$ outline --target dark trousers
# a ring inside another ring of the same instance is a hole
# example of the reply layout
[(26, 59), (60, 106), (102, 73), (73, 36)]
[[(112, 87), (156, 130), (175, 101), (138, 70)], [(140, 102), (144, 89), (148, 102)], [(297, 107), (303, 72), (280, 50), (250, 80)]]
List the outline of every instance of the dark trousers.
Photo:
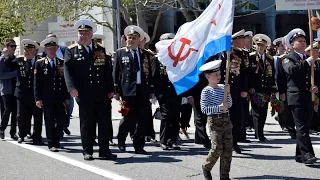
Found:
[(189, 127), (190, 127), (190, 121), (192, 113), (192, 105), (190, 104), (182, 104), (184, 105), (179, 105), (180, 107), (180, 113), (181, 111), (180, 120), (180, 128), (185, 129)]
[(279, 123), (282, 128), (285, 127), (287, 128), (290, 135), (291, 136), (297, 135), (296, 134), (296, 132), (295, 125), (292, 113), (288, 104), (286, 100), (282, 102), (281, 110), (278, 116), (279, 116)]
[(150, 118), (150, 117), (149, 113), (146, 113), (146, 109), (148, 109), (150, 105), (149, 99), (140, 95), (141, 89), (137, 87), (137, 92), (138, 90), (137, 96), (129, 97), (123, 97), (123, 100), (127, 102), (126, 107), (129, 108), (129, 112), (127, 116), (123, 117), (124, 118), (120, 121), (118, 134), (117, 136), (119, 145), (125, 145), (125, 141), (127, 136), (129, 132), (134, 132), (134, 133), (130, 135), (133, 140), (133, 145), (135, 149), (143, 149), (145, 144), (146, 127), (146, 123)]
[(173, 98), (171, 99), (159, 100), (160, 109), (162, 117), (160, 128), (160, 142), (163, 144), (167, 145), (170, 143), (176, 143), (177, 139), (177, 135), (179, 131), (179, 124), (180, 110), (180, 106), (181, 100), (176, 98), (171, 97)]
[(240, 134), (239, 140), (246, 140), (246, 127), (249, 126), (250, 123), (248, 122), (250, 121), (249, 116), (250, 118), (249, 111), (249, 102), (247, 98), (241, 98), (241, 100), (243, 104), (243, 121), (241, 129)]
[(2, 117), (0, 128), (1, 131), (3, 131), (7, 128), (10, 116), (11, 113), (11, 124), (10, 135), (13, 136), (16, 134), (17, 130), (17, 121), (16, 117), (17, 113), (17, 104), (15, 96), (13, 94), (9, 94), (7, 95), (3, 95), (2, 98), (4, 107), (4, 111)]
[(258, 107), (255, 103), (252, 102), (251, 104), (252, 108), (252, 113), (253, 121), (255, 132), (255, 138), (262, 139), (266, 137), (264, 137), (264, 133), (263, 131), (267, 116), (268, 107), (268, 103), (264, 103), (266, 104), (262, 107)]
[(313, 115), (310, 128), (311, 129), (315, 131), (319, 131), (320, 129), (320, 124), (319, 109), (318, 112), (314, 111), (313, 114)]
[(37, 107), (34, 101), (22, 100), (24, 99), (17, 98), (17, 116), (19, 131), (19, 137), (23, 138), (28, 134), (30, 133), (31, 123), (32, 115), (34, 120), (33, 131), (33, 139), (36, 140), (41, 140), (42, 126), (43, 118), (42, 113), (43, 115), (42, 109)]
[(110, 135), (109, 130), (112, 125), (111, 118), (111, 103), (109, 99), (103, 101), (93, 102), (95, 101), (89, 102), (78, 102), (79, 107), (80, 125), (81, 129), (80, 129), (82, 145), (83, 149), (83, 154), (87, 154), (92, 155), (93, 153), (93, 143), (96, 136), (96, 126), (98, 122), (98, 136), (99, 152), (100, 154), (111, 153), (109, 147), (109, 143)]
[(211, 143), (207, 134), (206, 129), (207, 120), (207, 116), (201, 112), (200, 101), (200, 97), (194, 97), (194, 103), (193, 108), (195, 124), (196, 128), (195, 135), (195, 143), (198, 144), (202, 144), (206, 146), (211, 144), (209, 143)]
[(2, 98), (2, 96), (0, 96), (0, 111), (1, 119), (4, 111), (4, 106)]
[(73, 111), (74, 105), (74, 98), (70, 96), (70, 100), (68, 105), (66, 107), (66, 111), (67, 111), (64, 122), (63, 127), (63, 129), (65, 129), (69, 127), (70, 123), (70, 119)]
[(148, 117), (147, 121), (146, 122), (146, 136), (148, 136), (154, 139), (155, 139), (155, 133), (153, 123), (152, 105), (149, 101), (149, 105), (148, 105), (145, 113), (147, 113)]
[(61, 137), (61, 133), (65, 116), (66, 112), (65, 106), (64, 106), (63, 102), (58, 102), (54, 103), (48, 102), (44, 102), (43, 105), (44, 118), (45, 122), (46, 136), (49, 148), (54, 147), (58, 148), (60, 147), (60, 143), (59, 142)]
[(313, 107), (313, 105), (311, 101), (300, 105), (293, 105), (289, 106), (292, 112), (294, 120), (296, 126), (297, 134), (296, 156), (296, 159), (300, 159), (303, 163), (306, 159), (310, 158), (310, 155), (315, 155), (314, 152), (309, 134), (309, 130), (308, 123), (312, 117)]
[(235, 145), (240, 141), (241, 133), (241, 127), (242, 129), (244, 119), (243, 118), (243, 111), (244, 113), (243, 106), (244, 108), (242, 99), (240, 97), (239, 99), (235, 99), (233, 102), (233, 104), (229, 110), (230, 116), (231, 121), (233, 126), (232, 130), (233, 140), (233, 144)]

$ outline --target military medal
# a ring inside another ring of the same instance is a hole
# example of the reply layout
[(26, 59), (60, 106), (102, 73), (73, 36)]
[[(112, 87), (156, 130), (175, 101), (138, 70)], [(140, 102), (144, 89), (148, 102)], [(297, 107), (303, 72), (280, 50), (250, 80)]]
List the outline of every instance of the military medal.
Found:
[(44, 74), (47, 75), (48, 71), (48, 69), (46, 67), (44, 70)]

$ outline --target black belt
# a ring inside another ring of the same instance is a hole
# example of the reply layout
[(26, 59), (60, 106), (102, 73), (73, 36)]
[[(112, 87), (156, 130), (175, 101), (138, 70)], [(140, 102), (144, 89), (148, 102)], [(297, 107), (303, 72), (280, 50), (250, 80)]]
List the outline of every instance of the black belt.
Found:
[(211, 117), (216, 118), (225, 118), (229, 116), (229, 115), (228, 111), (227, 113), (215, 114), (210, 115)]

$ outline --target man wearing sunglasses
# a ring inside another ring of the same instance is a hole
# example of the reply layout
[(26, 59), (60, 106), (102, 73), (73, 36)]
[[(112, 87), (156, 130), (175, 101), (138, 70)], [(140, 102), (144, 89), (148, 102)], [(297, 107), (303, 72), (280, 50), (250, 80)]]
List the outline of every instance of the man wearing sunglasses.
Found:
[(10, 134), (12, 139), (16, 140), (19, 138), (16, 134), (17, 118), (16, 120), (17, 109), (16, 100), (14, 96), (14, 92), (15, 88), (17, 72), (14, 65), (13, 61), (15, 58), (14, 53), (16, 49), (16, 44), (14, 40), (12, 39), (7, 39), (4, 44), (6, 49), (3, 53), (3, 56), (0, 57), (0, 91), (2, 98), (4, 107), (4, 111), (2, 117), (0, 127), (0, 138), (3, 139), (5, 138), (4, 132), (7, 127), (9, 121), (10, 113), (11, 115), (11, 125)]

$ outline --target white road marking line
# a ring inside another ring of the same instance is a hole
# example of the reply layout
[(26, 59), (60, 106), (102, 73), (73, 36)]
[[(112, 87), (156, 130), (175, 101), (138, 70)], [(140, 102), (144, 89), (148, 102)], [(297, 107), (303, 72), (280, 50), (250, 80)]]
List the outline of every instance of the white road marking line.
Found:
[(20, 144), (17, 142), (6, 138), (6, 141), (13, 144), (38, 153), (49, 157), (60, 161), (77, 167), (91, 172), (97, 174), (101, 176), (115, 180), (131, 180), (131, 179), (112, 172), (107, 170), (102, 169), (98, 167), (84, 163), (83, 162), (72, 159), (65, 156), (63, 156), (57, 153), (50, 152), (49, 150), (45, 150), (34, 146), (32, 145), (24, 144)]
[(320, 145), (313, 145), (314, 148), (319, 148), (320, 150)]

